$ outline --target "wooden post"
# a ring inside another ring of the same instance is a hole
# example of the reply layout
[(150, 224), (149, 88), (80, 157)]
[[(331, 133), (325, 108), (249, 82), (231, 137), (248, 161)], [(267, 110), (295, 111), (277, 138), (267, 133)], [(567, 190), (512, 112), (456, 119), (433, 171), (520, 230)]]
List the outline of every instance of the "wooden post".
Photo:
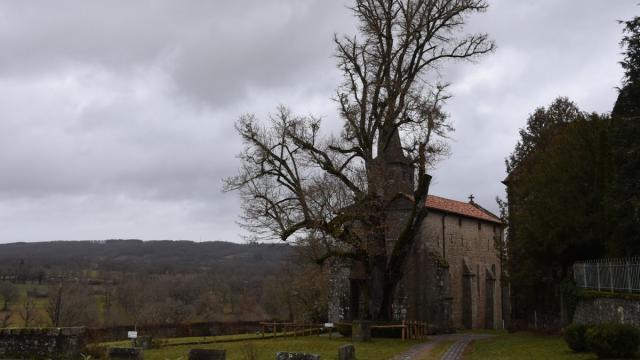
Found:
[(276, 333), (276, 323), (274, 320), (273, 325), (273, 336), (275, 339)]
[(402, 340), (404, 341), (406, 337), (406, 331), (405, 322), (403, 319), (402, 324)]

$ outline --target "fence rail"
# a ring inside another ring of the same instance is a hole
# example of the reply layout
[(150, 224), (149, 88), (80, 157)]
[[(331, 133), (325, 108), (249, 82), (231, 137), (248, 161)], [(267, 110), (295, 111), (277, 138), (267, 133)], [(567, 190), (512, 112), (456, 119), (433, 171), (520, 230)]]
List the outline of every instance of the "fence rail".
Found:
[(579, 287), (601, 291), (622, 292), (640, 292), (640, 257), (635, 257), (631, 258), (605, 259), (579, 262), (573, 264), (574, 280)]

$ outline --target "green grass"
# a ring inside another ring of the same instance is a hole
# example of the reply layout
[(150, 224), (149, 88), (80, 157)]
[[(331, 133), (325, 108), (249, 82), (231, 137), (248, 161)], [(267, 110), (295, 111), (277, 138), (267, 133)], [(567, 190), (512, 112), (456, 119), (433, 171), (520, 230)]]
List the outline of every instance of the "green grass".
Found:
[(518, 332), (511, 334), (502, 334), (492, 338), (476, 341), (471, 344), (465, 352), (464, 360), (484, 360), (495, 359), (518, 360), (537, 360), (541, 359), (546, 360), (590, 360), (597, 359), (596, 355), (589, 353), (576, 353), (570, 350), (562, 338), (558, 336), (539, 335), (526, 332)]
[(356, 346), (356, 358), (371, 360), (387, 360), (393, 356), (419, 343), (420, 341), (403, 341), (396, 339), (375, 339), (371, 342), (365, 343), (354, 343), (349, 339), (309, 336), (294, 338), (282, 338), (247, 341), (225, 342), (203, 345), (172, 346), (153, 350), (146, 350), (144, 354), (145, 360), (175, 360), (180, 358), (186, 360), (190, 349), (227, 349), (227, 360), (244, 360), (247, 352), (252, 349), (256, 350), (259, 360), (273, 360), (277, 351), (286, 351), (311, 353), (320, 355), (323, 360), (337, 359), (338, 349), (340, 345), (352, 343)]
[[(248, 334), (225, 335), (217, 336), (189, 337), (160, 339), (164, 347), (165, 346), (174, 346), (200, 343), (203, 344), (225, 342), (230, 342), (246, 340), (262, 340), (263, 338), (261, 334), (255, 334), (252, 333)], [(98, 346), (105, 347), (127, 347), (131, 345), (131, 340), (125, 340), (121, 341), (118, 341), (99, 343)], [(265, 334), (265, 338), (268, 339), (274, 336), (270, 333)], [(280, 337), (284, 336), (284, 333), (278, 332), (275, 337)]]

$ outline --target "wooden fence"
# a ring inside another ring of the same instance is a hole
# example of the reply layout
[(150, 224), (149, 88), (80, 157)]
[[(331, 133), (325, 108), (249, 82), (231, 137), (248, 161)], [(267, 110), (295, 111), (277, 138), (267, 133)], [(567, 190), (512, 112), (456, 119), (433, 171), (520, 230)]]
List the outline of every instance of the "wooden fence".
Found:
[[(291, 336), (295, 337), (300, 336), (308, 336), (326, 334), (331, 337), (335, 327), (327, 327), (323, 324), (283, 322), (261, 322), (263, 339), (267, 333), (271, 333), (271, 337), (284, 336), (282, 337)], [(428, 325), (426, 322), (412, 321), (404, 321), (399, 324), (372, 325), (370, 329), (400, 329), (402, 340), (413, 339), (423, 339), (427, 337), (428, 329)]]
[(262, 330), (262, 337), (264, 338), (267, 332), (271, 333), (273, 337), (282, 336), (291, 336), (295, 337), (300, 336), (306, 336), (328, 334), (330, 338), (334, 329), (333, 327), (327, 327), (323, 324), (304, 323), (282, 322), (261, 322)]

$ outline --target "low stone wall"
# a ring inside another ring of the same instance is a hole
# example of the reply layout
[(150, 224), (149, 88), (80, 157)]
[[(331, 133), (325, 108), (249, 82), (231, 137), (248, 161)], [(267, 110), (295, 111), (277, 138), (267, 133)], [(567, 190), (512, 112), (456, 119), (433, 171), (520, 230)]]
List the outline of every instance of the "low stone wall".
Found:
[(640, 327), (640, 297), (612, 297), (592, 297), (580, 299), (573, 317), (573, 322), (579, 324), (598, 324), (610, 322), (629, 324)]
[[(183, 324), (167, 324), (157, 325), (137, 326), (136, 330), (140, 336), (147, 335), (159, 338), (188, 337), (192, 337), (213, 336), (252, 333), (262, 330), (262, 326), (260, 322), (256, 321), (248, 321), (244, 322), (207, 322)], [(119, 326), (100, 328), (89, 328), (89, 342), (102, 342), (126, 340), (128, 331), (134, 330), (134, 325), (128, 326)]]
[(74, 359), (79, 358), (86, 345), (87, 332), (87, 328), (22, 328), (20, 329), (0, 329), (0, 359), (14, 359), (18, 358), (27, 359)]

